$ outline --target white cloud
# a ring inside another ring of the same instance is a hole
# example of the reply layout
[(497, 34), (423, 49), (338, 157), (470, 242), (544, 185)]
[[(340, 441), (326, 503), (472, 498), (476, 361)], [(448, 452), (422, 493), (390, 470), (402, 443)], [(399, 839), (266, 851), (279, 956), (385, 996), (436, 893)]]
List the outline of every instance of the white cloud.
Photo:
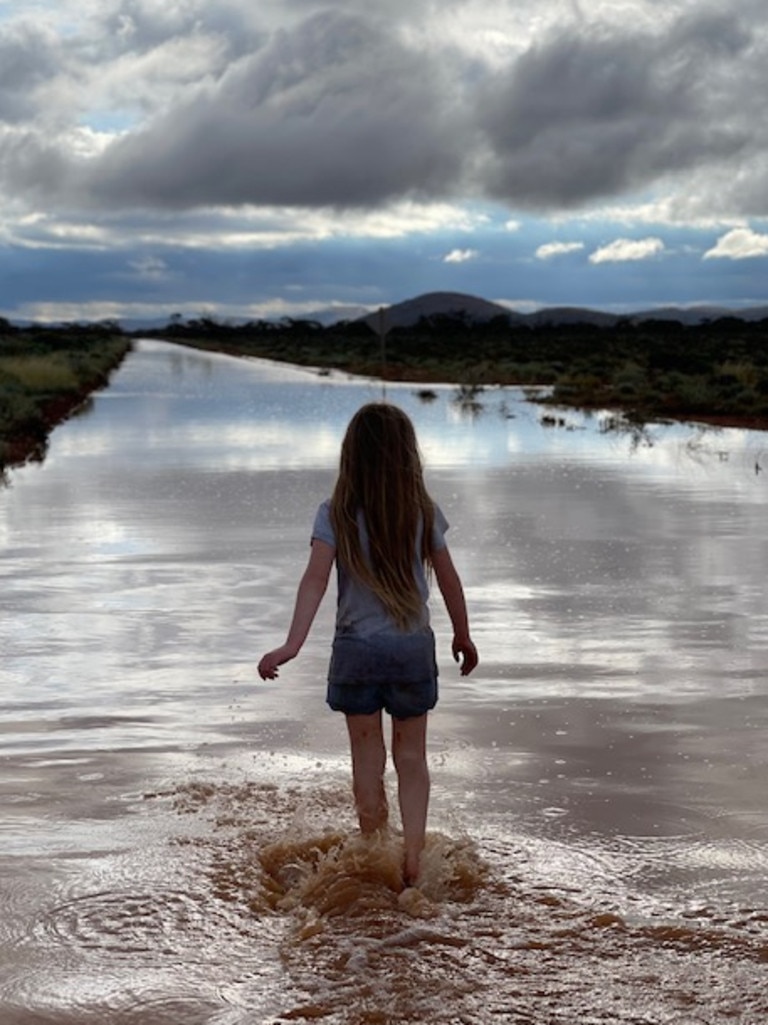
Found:
[(479, 255), (478, 251), (473, 249), (454, 249), (443, 257), (443, 263), (453, 263), (460, 264), (477, 258)]
[[(715, 209), (705, 187), (691, 189), (691, 179), (687, 178), (687, 185), (670, 184), (668, 192), (649, 200), (628, 196), (624, 202), (616, 203), (598, 204), (578, 214), (578, 220), (590, 223), (601, 222), (610, 222), (632, 227), (643, 225), (659, 227), (687, 227), (705, 230), (723, 229), (744, 224), (744, 217), (720, 212), (722, 208)], [(570, 214), (557, 218), (567, 223), (572, 221), (574, 215)]]
[(150, 255), (147, 255), (127, 262), (129, 266), (136, 275), (140, 278), (154, 280), (164, 280), (168, 275), (168, 267), (165, 261), (158, 257)]
[(19, 218), (15, 224), (9, 220), (4, 223), (0, 222), (0, 233), (8, 243), (20, 248), (74, 251), (88, 250), (105, 251), (112, 247), (112, 233), (95, 223), (81, 222), (77, 220), (53, 220), (38, 211)]
[(536, 251), (535, 256), (541, 260), (547, 260), (557, 256), (566, 255), (570, 253), (576, 252), (584, 249), (584, 243), (578, 242), (554, 242), (540, 245)]
[(169, 304), (134, 303), (119, 301), (93, 301), (45, 301), (19, 303), (15, 316), (27, 320), (58, 323), (62, 322), (116, 320), (127, 318), (152, 319), (167, 321), (170, 309), (181, 310), (191, 318), (214, 313), (202, 302), (169, 306)]
[(115, 320), (149, 320), (165, 324), (173, 313), (179, 313), (184, 318), (208, 317), (225, 319), (231, 317), (247, 320), (256, 319), (277, 319), (281, 317), (303, 318), (315, 316), (320, 308), (338, 306), (341, 318), (349, 307), (335, 303), (323, 303), (317, 300), (290, 301), (279, 296), (259, 302), (248, 302), (245, 298), (237, 304), (212, 302), (205, 299), (169, 299), (157, 302), (109, 301), (30, 301), (19, 304), (12, 315), (23, 320), (37, 320), (45, 322), (61, 322)]
[(768, 256), (768, 234), (760, 234), (748, 228), (734, 228), (718, 240), (715, 246), (704, 254), (704, 259), (725, 258), (735, 260)]
[(415, 235), (442, 232), (472, 233), (487, 224), (487, 217), (455, 204), (403, 201), (372, 210), (337, 211), (322, 208), (270, 207), (226, 208), (184, 212), (174, 216), (152, 212), (132, 215), (93, 214), (89, 223), (78, 213), (51, 214), (41, 211), (0, 210), (0, 238), (19, 248), (40, 249), (60, 249), (66, 246), (121, 249), (139, 246), (144, 249), (176, 247), (186, 249), (217, 251), (266, 250), (307, 242), (320, 243), (334, 239), (395, 240)]
[(664, 251), (665, 247), (663, 241), (655, 236), (643, 239), (635, 240), (622, 238), (615, 241), (594, 251), (589, 257), (589, 263), (598, 264), (609, 262), (641, 261), (655, 256)]

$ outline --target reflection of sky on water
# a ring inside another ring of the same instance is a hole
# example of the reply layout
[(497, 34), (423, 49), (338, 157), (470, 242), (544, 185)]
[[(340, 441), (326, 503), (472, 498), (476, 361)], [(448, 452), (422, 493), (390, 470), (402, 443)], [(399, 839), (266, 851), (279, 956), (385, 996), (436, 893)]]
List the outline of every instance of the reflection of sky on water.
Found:
[[(768, 725), (768, 541), (765, 530), (768, 476), (762, 433), (653, 426), (641, 436), (603, 431), (605, 417), (557, 411), (565, 424), (548, 428), (539, 421), (549, 410), (528, 402), (517, 389), (488, 389), (477, 397), (481, 410), (463, 407), (453, 386), (434, 386), (432, 399), (418, 397), (422, 387), (405, 383), (385, 390), (415, 419), (432, 491), (451, 521), (450, 544), (465, 583), (481, 664), (472, 678), (461, 680), (449, 654), (449, 622), (438, 598), (432, 603), (441, 665), (441, 692), (431, 744), (439, 758), (441, 787), (456, 808), (509, 807), (522, 817), (540, 815), (539, 799), (590, 834), (608, 813), (613, 829), (673, 831), (686, 816), (711, 828), (723, 808), (749, 825), (763, 821)], [(381, 384), (151, 343), (139, 345), (89, 412), (54, 431), (46, 463), (12, 472), (10, 488), (0, 494), (0, 639), (3, 710), (0, 734), (3, 752), (79, 752), (111, 747), (156, 752), (253, 746), (255, 754), (319, 750), (337, 766), (342, 729), (323, 704), (334, 600), (326, 600), (302, 656), (273, 684), (256, 684), (254, 664), (260, 652), (283, 638), (305, 557), (315, 507), (332, 489), (342, 433), (355, 408), (382, 395)], [(694, 793), (702, 794), (696, 815), (688, 809)]]
[[(492, 679), (496, 688), (528, 686), (558, 692), (667, 691), (670, 662), (676, 666), (674, 693), (711, 684), (711, 676), (765, 669), (766, 612), (763, 583), (768, 557), (763, 526), (768, 476), (755, 472), (765, 436), (743, 431), (706, 432), (692, 426), (651, 426), (642, 436), (604, 431), (604, 417), (546, 409), (526, 401), (519, 389), (488, 389), (474, 398), (482, 408), (465, 409), (452, 386), (430, 386), (428, 399), (419, 385), (386, 385), (386, 395), (406, 408), (416, 423), (432, 489), (452, 523), (451, 544), (463, 573), (484, 658), (481, 679)], [(382, 384), (258, 361), (245, 361), (146, 341), (126, 362), (91, 414), (73, 420), (54, 434), (46, 464), (17, 472), (18, 486), (7, 493), (0, 531), (12, 549), (23, 537), (47, 569), (46, 602), (78, 582), (79, 595), (95, 594), (101, 608), (146, 610), (163, 595), (177, 610), (154, 616), (150, 633), (187, 634), (198, 608), (197, 637), (217, 623), (229, 591), (228, 574), (251, 602), (262, 591), (258, 577), (279, 581), (286, 605), (302, 561), (314, 506), (330, 492), (345, 424), (361, 403), (382, 397)], [(197, 564), (211, 568), (214, 604), (207, 578), (191, 578), (188, 569)], [(266, 603), (277, 631), (289, 609)], [(16, 568), (18, 589), (31, 572), (22, 555)], [(542, 426), (542, 415), (555, 415), (563, 425)], [(252, 588), (245, 582), (254, 565), (259, 567)], [(448, 630), (438, 606), (435, 624)], [(159, 573), (163, 559), (176, 567)]]
[[(765, 795), (768, 782), (768, 571), (766, 435), (656, 425), (640, 436), (604, 431), (605, 417), (555, 411), (565, 424), (547, 428), (539, 420), (552, 411), (528, 402), (517, 389), (489, 389), (476, 397), (482, 409), (463, 407), (453, 386), (434, 386), (432, 400), (419, 398), (420, 385), (387, 385), (387, 394), (414, 416), (428, 468), (429, 485), (451, 522), (449, 541), (464, 581), (482, 664), (463, 680), (450, 658), (450, 626), (438, 597), (432, 601), (441, 672), (441, 698), (430, 725), (433, 829), (523, 838), (526, 851), (541, 846), (542, 876), (583, 877), (597, 894), (602, 870), (610, 894), (629, 871), (652, 889), (668, 887), (763, 906), (768, 855)], [(11, 487), (0, 493), (0, 744), (5, 786), (44, 795), (38, 817), (10, 818), (5, 832), (20, 851), (46, 842), (89, 850), (92, 820), (47, 839), (51, 817), (115, 807), (115, 794), (135, 794), (198, 774), (278, 781), (348, 778), (344, 723), (325, 709), (324, 685), (334, 613), (332, 588), (302, 655), (272, 683), (257, 682), (254, 663), (265, 648), (283, 640), (316, 506), (332, 489), (342, 433), (357, 406), (382, 395), (381, 385), (266, 363), (204, 354), (151, 342), (129, 357), (90, 412), (55, 430), (46, 462), (11, 473)]]
[[(556, 411), (564, 426), (544, 427), (539, 420), (550, 411), (528, 402), (518, 389), (488, 389), (474, 398), (483, 408), (464, 409), (451, 385), (431, 387), (434, 397), (422, 399), (418, 385), (387, 385), (386, 394), (413, 415), (433, 490), (452, 522), (451, 543), (462, 568), (484, 654), (484, 673), (502, 687), (528, 677), (534, 689), (665, 691), (670, 660), (676, 667), (675, 693), (731, 666), (763, 666), (765, 643), (764, 579), (767, 556), (763, 525), (767, 478), (753, 469), (762, 456), (763, 435), (740, 431), (703, 432), (691, 426), (652, 427), (640, 438), (601, 430), (602, 417)], [(200, 607), (200, 633), (215, 620), (228, 586), (220, 578), (224, 566), (237, 577), (256, 563), (289, 592), (301, 563), (313, 509), (331, 488), (345, 424), (361, 403), (382, 397), (382, 385), (258, 361), (243, 361), (147, 341), (129, 358), (91, 414), (71, 421), (54, 435), (46, 464), (19, 471), (0, 524), (10, 545), (22, 535), (41, 552), (50, 575), (47, 602), (79, 575), (81, 594), (92, 590), (108, 607), (137, 607), (166, 593), (178, 609)], [(210, 566), (215, 578), (216, 607), (182, 568), (158, 577), (157, 562)], [(123, 565), (119, 586), (104, 594), (105, 581)], [(288, 611), (282, 607), (273, 613), (276, 630)], [(187, 633), (190, 617), (168, 632)]]
[[(700, 479), (743, 489), (745, 496), (752, 493), (750, 474), (764, 450), (763, 434), (741, 431), (703, 431), (690, 426), (650, 427), (640, 435), (601, 429), (611, 420), (606, 414), (553, 411), (528, 402), (519, 388), (487, 388), (470, 403), (462, 403), (454, 386), (382, 384), (338, 375), (320, 377), (316, 371), (287, 367), (265, 361), (243, 361), (150, 342), (138, 343), (142, 357), (129, 360), (106, 395), (110, 409), (100, 409), (98, 429), (85, 417), (81, 426), (74, 420), (56, 440), (55, 453), (83, 458), (102, 455), (115, 447), (138, 463), (191, 463), (200, 468), (254, 471), (281, 468), (336, 467), (339, 444), (349, 418), (362, 402), (378, 400), (383, 394), (404, 407), (417, 423), (422, 451), (429, 468), (472, 466), (493, 467), (560, 458), (569, 462), (581, 460), (619, 465), (623, 472), (683, 476), (677, 484), (695, 486)], [(549, 414), (564, 422), (562, 426), (542, 427), (540, 418)], [(431, 400), (419, 396), (426, 389), (437, 396)]]
[[(15, 628), (4, 647), (7, 666), (24, 676), (41, 658), (42, 676), (55, 680), (79, 657), (78, 675), (107, 690), (115, 676), (143, 693), (150, 670), (154, 687), (174, 700), (180, 672), (246, 662), (284, 632), (315, 506), (330, 492), (345, 424), (360, 403), (382, 397), (382, 385), (256, 361), (242, 361), (148, 341), (124, 365), (91, 414), (71, 421), (54, 434), (45, 466), (25, 468), (7, 495), (0, 528), (7, 542), (5, 607), (13, 609)], [(666, 700), (720, 690), (748, 693), (762, 687), (768, 661), (765, 531), (766, 477), (754, 471), (764, 436), (738, 431), (705, 433), (693, 427), (651, 427), (642, 438), (601, 431), (601, 418), (557, 411), (565, 426), (543, 427), (541, 410), (515, 389), (488, 389), (476, 398), (483, 408), (464, 410), (453, 386), (434, 386), (432, 399), (419, 398), (419, 386), (387, 385), (387, 395), (414, 416), (432, 488), (452, 524), (450, 542), (464, 579), (483, 662), (478, 675), (458, 689), (446, 687), (443, 704), (541, 695)], [(307, 654), (290, 672), (311, 687), (323, 672), (333, 604), (327, 601)], [(443, 654), (448, 649), (448, 620), (438, 600), (433, 615)]]

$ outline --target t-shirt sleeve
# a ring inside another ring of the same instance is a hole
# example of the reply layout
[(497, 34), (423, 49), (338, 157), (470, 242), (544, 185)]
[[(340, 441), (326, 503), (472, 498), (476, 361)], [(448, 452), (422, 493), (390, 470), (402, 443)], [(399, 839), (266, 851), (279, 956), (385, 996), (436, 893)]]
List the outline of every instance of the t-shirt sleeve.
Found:
[(323, 541), (336, 549), (336, 541), (330, 517), (330, 501), (325, 501), (319, 507), (317, 511), (312, 530), (311, 538)]
[(439, 506), (435, 502), (434, 509), (435, 514), (432, 535), (432, 550), (437, 551), (446, 547), (447, 543), (445, 538), (445, 534), (449, 527), (448, 521)]

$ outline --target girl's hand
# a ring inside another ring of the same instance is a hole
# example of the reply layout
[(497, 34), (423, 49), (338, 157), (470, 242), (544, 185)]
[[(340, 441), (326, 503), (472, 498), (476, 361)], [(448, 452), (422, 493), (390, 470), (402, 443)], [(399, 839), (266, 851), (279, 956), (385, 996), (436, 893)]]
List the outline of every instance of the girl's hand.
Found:
[(258, 673), (262, 679), (274, 679), (279, 676), (278, 667), (297, 656), (297, 652), (287, 645), (284, 645), (269, 652), (263, 656), (258, 665)]
[(462, 676), (469, 675), (478, 664), (479, 658), (475, 645), (468, 637), (463, 639), (454, 637), (452, 647), (453, 657), (456, 662), (460, 662), (460, 671)]

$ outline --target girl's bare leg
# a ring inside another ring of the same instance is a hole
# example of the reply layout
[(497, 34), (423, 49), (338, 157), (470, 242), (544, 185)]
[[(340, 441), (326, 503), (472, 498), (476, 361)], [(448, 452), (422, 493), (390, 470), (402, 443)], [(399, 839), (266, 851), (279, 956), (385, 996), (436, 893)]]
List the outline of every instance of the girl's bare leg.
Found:
[(388, 818), (388, 808), (384, 782), (384, 774), (386, 763), (386, 750), (382, 729), (382, 714), (380, 711), (369, 715), (346, 715), (352, 757), (353, 789), (360, 828), (363, 834), (370, 834), (386, 826)]
[(404, 837), (405, 850), (404, 881), (407, 886), (415, 884), (419, 874), (421, 854), (424, 846), (430, 787), (430, 780), (426, 757), (426, 736), (427, 714), (402, 720), (393, 719), (393, 731), (392, 742), (393, 758), (398, 777), (398, 790)]

